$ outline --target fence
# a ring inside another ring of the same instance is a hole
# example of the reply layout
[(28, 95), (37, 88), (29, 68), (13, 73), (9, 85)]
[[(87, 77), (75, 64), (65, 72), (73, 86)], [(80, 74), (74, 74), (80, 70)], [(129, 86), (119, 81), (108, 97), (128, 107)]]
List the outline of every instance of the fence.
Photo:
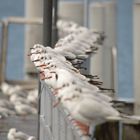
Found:
[(46, 85), (42, 84), (41, 100), (41, 104), (40, 121), (40, 126), (41, 124), (40, 131), (40, 140), (89, 140), (89, 138), (81, 137), (80, 136), (76, 131), (74, 127), (68, 118), (67, 113), (62, 109), (64, 108), (60, 107), (53, 108), (53, 104), (54, 100), (53, 96), (52, 96), (50, 91)]
[[(21, 24), (26, 25), (24, 24), (38, 25), (42, 25), (42, 20), (40, 19), (30, 19), (19, 17), (11, 17), (7, 18), (1, 21), (0, 24), (1, 22), (2, 32), (1, 45), (0, 66), (0, 84), (5, 81), (9, 79), (6, 79), (6, 72), (7, 56), (8, 44), (9, 28), (10, 24)], [(25, 80), (24, 82), (20, 81), (11, 81), (9, 82), (16, 83), (25, 83)], [(34, 81), (32, 81), (33, 85), (37, 83)], [(32, 83), (30, 81), (26, 81), (26, 83), (30, 83), (28, 82)]]

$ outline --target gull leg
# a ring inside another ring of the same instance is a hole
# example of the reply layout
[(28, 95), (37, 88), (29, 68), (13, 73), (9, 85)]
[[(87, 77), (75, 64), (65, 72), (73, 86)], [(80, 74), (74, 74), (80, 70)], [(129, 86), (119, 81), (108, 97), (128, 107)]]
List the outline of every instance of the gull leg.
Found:
[(77, 128), (81, 130), (82, 134), (82, 135), (89, 136), (90, 136), (89, 133), (89, 126), (84, 124), (80, 122), (75, 120), (74, 122), (73, 120), (73, 123)]

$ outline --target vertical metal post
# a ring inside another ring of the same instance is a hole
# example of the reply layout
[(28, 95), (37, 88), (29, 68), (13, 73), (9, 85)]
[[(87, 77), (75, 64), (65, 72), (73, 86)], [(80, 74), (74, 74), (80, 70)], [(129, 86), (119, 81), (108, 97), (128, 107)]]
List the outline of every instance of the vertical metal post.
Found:
[[(52, 12), (53, 0), (44, 0), (43, 7), (44, 5), (43, 10), (43, 45), (47, 47), (47, 46), (51, 46), (52, 44)], [(39, 98), (38, 105), (39, 106), (38, 109), (38, 118), (39, 116), (38, 123), (38, 139), (40, 139), (40, 115), (41, 111), (40, 113), (41, 107), (41, 99), (42, 98)], [(40, 97), (41, 91), (41, 84), (39, 81), (39, 96)]]
[(52, 12), (53, 0), (44, 0), (44, 6), (43, 10), (44, 8), (43, 17), (43, 42), (44, 46), (51, 46), (52, 40)]
[(90, 0), (84, 0), (84, 25), (85, 27), (89, 27), (89, 10)]
[(3, 21), (0, 21), (1, 28), (1, 32), (0, 36), (1, 34), (0, 43), (1, 41), (0, 46), (1, 44), (0, 49), (0, 85), (1, 85), (3, 78), (3, 59), (2, 61), (3, 53), (3, 39), (4, 29), (4, 25)]
[(0, 62), (1, 60), (0, 65), (0, 85), (3, 81), (4, 82), (6, 74), (6, 66), (7, 56), (6, 58), (7, 54), (8, 40), (8, 22), (6, 21), (4, 21), (2, 25), (2, 45), (1, 52), (1, 56), (0, 60), (1, 58)]
[(57, 15), (58, 11), (58, 0), (53, 0), (53, 22), (52, 35), (52, 45), (53, 47), (58, 39), (58, 37), (57, 24), (56, 26), (58, 18), (58, 13)]

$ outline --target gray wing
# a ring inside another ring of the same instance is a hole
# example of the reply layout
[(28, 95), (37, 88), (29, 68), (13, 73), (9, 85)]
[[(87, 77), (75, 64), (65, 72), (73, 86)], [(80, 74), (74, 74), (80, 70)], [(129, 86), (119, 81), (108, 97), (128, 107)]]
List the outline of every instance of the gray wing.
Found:
[(79, 34), (75, 35), (75, 33), (69, 35), (57, 42), (54, 49), (56, 52), (64, 56), (69, 60), (75, 65), (79, 63), (83, 63), (85, 59), (87, 59), (89, 55), (94, 54), (96, 53), (100, 45), (101, 46), (102, 44), (104, 39), (103, 34), (97, 33), (98, 32), (93, 32), (88, 30), (88, 31), (83, 32)]
[(108, 104), (108, 105), (101, 102), (95, 101), (97, 100), (89, 99), (87, 100), (83, 100), (83, 102), (81, 104), (79, 111), (80, 114), (86, 118), (91, 120), (95, 121), (99, 119), (105, 120), (108, 117), (114, 116), (118, 116), (119, 115), (118, 111), (117, 111), (112, 107), (110, 107), (112, 106)]

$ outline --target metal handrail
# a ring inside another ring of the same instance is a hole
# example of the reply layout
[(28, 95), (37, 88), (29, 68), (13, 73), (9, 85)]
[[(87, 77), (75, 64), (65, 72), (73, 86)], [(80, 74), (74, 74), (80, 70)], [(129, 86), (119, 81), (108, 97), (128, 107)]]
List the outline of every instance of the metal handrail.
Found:
[(43, 22), (41, 18), (31, 18), (15, 17), (8, 17), (8, 18), (1, 20), (0, 19), (0, 23), (2, 26), (2, 43), (1, 52), (0, 67), (0, 84), (6, 80), (5, 76), (6, 68), (7, 55), (8, 43), (9, 27), (10, 24), (22, 24), (41, 25), (43, 24)]

